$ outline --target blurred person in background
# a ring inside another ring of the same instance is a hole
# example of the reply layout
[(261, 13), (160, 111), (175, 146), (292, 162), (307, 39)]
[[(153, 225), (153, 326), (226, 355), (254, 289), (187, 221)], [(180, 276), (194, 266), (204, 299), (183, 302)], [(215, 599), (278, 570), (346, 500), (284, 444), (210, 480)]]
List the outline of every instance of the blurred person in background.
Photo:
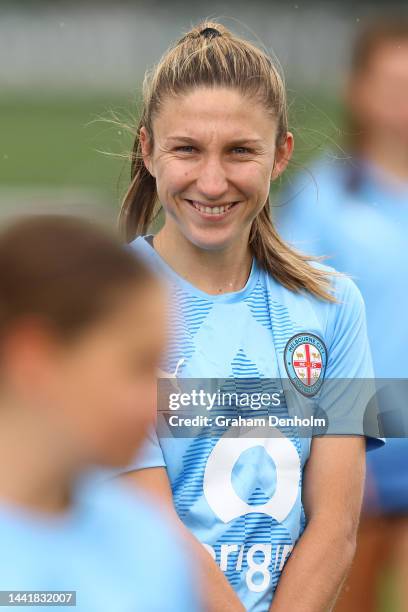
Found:
[(408, 439), (403, 420), (407, 407), (407, 393), (401, 394), (394, 379), (408, 379), (408, 323), (405, 319), (408, 301), (408, 19), (387, 17), (371, 23), (360, 33), (355, 45), (346, 92), (346, 106), (349, 118), (347, 151), (339, 156), (327, 154), (316, 162), (308, 175), (299, 175), (282, 198), (283, 205), (274, 211), (280, 234), (301, 251), (329, 256), (329, 263), (339, 270), (351, 274), (361, 290), (366, 303), (368, 328), (377, 379), (389, 379), (379, 398), (381, 411), (398, 415), (389, 435), (402, 437), (390, 438), (383, 449), (368, 456), (364, 513), (360, 529), (357, 553), (353, 568), (336, 610), (346, 612), (372, 612), (377, 609), (378, 582), (387, 566), (392, 566), (400, 600), (400, 610), (408, 611)]
[[(40, 216), (12, 222), (0, 235), (0, 542), (0, 591), (76, 591), (76, 609), (86, 612), (189, 611), (199, 610), (184, 546), (168, 525), (164, 516), (141, 494), (115, 481), (100, 483), (95, 467), (113, 468), (125, 465), (136, 451), (155, 415), (156, 367), (164, 342), (163, 290), (156, 279), (138, 258), (88, 223), (62, 217)], [(35, 609), (48, 610), (43, 595), (31, 596), (24, 605), (35, 604)]]

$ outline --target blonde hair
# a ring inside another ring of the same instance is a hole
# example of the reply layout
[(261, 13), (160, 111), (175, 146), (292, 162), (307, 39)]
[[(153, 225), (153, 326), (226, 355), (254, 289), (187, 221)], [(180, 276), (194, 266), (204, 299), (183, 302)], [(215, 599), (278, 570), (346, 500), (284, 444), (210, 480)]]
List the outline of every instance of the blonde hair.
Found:
[[(199, 86), (235, 88), (246, 96), (259, 101), (275, 120), (277, 125), (276, 147), (281, 146), (285, 143), (288, 125), (286, 94), (283, 78), (266, 53), (251, 43), (234, 35), (220, 23), (206, 21), (196, 26), (170, 47), (153, 70), (147, 72), (143, 84), (143, 106), (131, 157), (131, 183), (123, 201), (119, 217), (120, 230), (129, 243), (137, 235), (145, 234), (162, 207), (157, 200), (156, 180), (146, 168), (141, 154), (140, 129), (144, 126), (153, 143), (152, 123), (166, 98), (184, 94)], [(299, 253), (288, 246), (279, 236), (272, 223), (268, 197), (262, 210), (254, 220), (250, 233), (249, 246), (258, 263), (282, 285), (295, 292), (305, 290), (320, 298), (336, 301), (330, 290), (331, 286), (328, 272), (310, 264), (315, 258)]]

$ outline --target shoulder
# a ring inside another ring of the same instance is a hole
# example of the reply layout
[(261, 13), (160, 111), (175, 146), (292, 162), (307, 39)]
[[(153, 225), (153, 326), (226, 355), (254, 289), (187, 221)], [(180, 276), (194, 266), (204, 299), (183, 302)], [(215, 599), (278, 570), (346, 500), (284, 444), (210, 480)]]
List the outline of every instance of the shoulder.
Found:
[(169, 273), (169, 268), (157, 253), (152, 242), (153, 234), (142, 236), (138, 236), (131, 242), (127, 246), (136, 256), (141, 258), (146, 265), (151, 269), (153, 273), (165, 283), (168, 281)]
[(351, 277), (343, 273), (338, 271), (333, 267), (328, 265), (322, 260), (312, 260), (308, 262), (311, 267), (320, 271), (326, 275), (329, 282), (329, 292), (333, 297), (335, 301), (321, 299), (309, 292), (302, 292), (294, 295), (299, 299), (304, 299), (315, 305), (315, 307), (323, 310), (338, 311), (348, 307), (357, 308), (357, 309), (364, 308), (364, 301), (361, 292)]
[(108, 545), (113, 534), (118, 548), (124, 557), (133, 558), (136, 563), (142, 551), (144, 560), (153, 560), (160, 554), (169, 554), (175, 549), (175, 563), (183, 568), (183, 555), (176, 552), (180, 550), (179, 534), (173, 529), (166, 514), (155, 504), (153, 499), (142, 492), (117, 479), (103, 481), (91, 477), (82, 488), (79, 502), (83, 512), (83, 529), (97, 529)]
[(138, 236), (132, 241), (126, 245), (126, 247), (144, 259), (149, 260), (154, 252), (154, 250), (147, 240), (148, 236)]
[(117, 480), (102, 481), (98, 480), (91, 484), (85, 493), (86, 503), (101, 522), (114, 520), (116, 524), (126, 526), (130, 537), (135, 536), (139, 539), (147, 533), (151, 537), (170, 542), (176, 538), (173, 532), (168, 526), (166, 518), (147, 495)]
[(333, 302), (319, 298), (310, 292), (306, 291), (295, 292), (283, 286), (282, 284), (275, 280), (273, 276), (263, 269), (261, 272), (264, 282), (268, 287), (269, 291), (279, 299), (289, 305), (295, 307), (296, 304), (303, 304), (308, 303), (312, 307), (322, 310), (335, 307), (344, 303), (360, 305), (364, 305), (363, 299), (360, 291), (354, 281), (347, 275), (337, 271), (336, 269), (328, 265), (322, 260), (311, 259), (308, 263), (311, 267), (324, 273), (327, 277), (329, 284), (329, 292), (336, 300)]
[[(364, 303), (362, 295), (356, 284), (351, 277), (343, 273), (339, 272), (334, 268), (320, 261), (312, 260), (308, 263), (314, 268), (326, 273), (330, 279), (331, 283), (331, 291), (333, 296), (335, 297), (338, 304), (346, 303), (359, 306), (364, 306)], [(326, 303), (331, 304), (331, 301)]]
[(336, 301), (331, 301), (320, 298), (307, 291), (295, 292), (285, 287), (266, 272), (263, 273), (264, 282), (271, 297), (271, 311), (275, 309), (278, 314), (286, 310), (287, 322), (291, 324), (289, 328), (293, 334), (306, 331), (314, 333), (324, 340), (327, 347), (331, 345), (337, 335), (342, 334), (347, 326), (354, 320), (360, 321), (364, 316), (364, 302), (360, 292), (353, 280), (349, 277), (339, 273), (333, 268), (319, 261), (311, 261), (309, 265), (326, 273), (330, 284), (330, 292)]
[(325, 322), (325, 332), (327, 344), (330, 345), (336, 340), (336, 337), (343, 337), (347, 332), (350, 327), (354, 324), (360, 325), (365, 322), (365, 304), (361, 293), (355, 282), (348, 276), (338, 272), (333, 268), (319, 262), (311, 261), (310, 265), (327, 273), (331, 283), (331, 288), (330, 292), (336, 301), (320, 300), (311, 294), (310, 298), (316, 309), (321, 315)]

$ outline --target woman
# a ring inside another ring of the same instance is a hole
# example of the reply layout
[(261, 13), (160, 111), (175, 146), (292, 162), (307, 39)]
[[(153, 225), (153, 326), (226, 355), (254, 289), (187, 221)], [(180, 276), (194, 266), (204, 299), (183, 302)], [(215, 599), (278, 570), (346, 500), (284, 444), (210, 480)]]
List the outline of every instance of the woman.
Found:
[[(0, 412), (0, 589), (6, 610), (18, 604), (45, 611), (52, 605), (74, 605), (83, 612), (110, 612), (171, 610), (176, 612), (199, 609), (189, 576), (191, 572), (180, 541), (148, 500), (116, 483), (102, 485), (93, 472), (96, 465), (111, 469), (126, 464), (140, 444), (153, 418), (156, 367), (165, 334), (161, 286), (144, 265), (112, 240), (84, 222), (60, 217), (39, 216), (14, 222), (0, 234), (0, 347), (1, 353)], [(151, 565), (162, 574), (162, 589), (157, 591)], [(140, 402), (135, 412), (135, 397)]]
[(330, 255), (330, 262), (338, 269), (353, 275), (366, 301), (368, 330), (379, 391), (378, 398), (384, 419), (385, 434), (391, 436), (380, 452), (370, 455), (367, 466), (367, 482), (364, 509), (356, 558), (351, 575), (337, 609), (349, 612), (372, 612), (377, 609), (378, 585), (385, 568), (392, 567), (402, 611), (408, 608), (408, 421), (406, 407), (408, 370), (406, 355), (408, 328), (404, 315), (408, 301), (408, 258), (406, 246), (408, 227), (408, 23), (406, 17), (389, 17), (369, 23), (357, 38), (352, 57), (352, 67), (347, 86), (346, 106), (351, 125), (346, 132), (352, 135), (347, 147), (347, 157), (331, 162), (328, 155), (317, 161), (312, 169), (314, 184), (299, 175), (290, 191), (281, 198), (289, 203), (279, 209), (279, 229), (290, 242), (317, 255)]
[[(344, 278), (333, 278), (330, 270), (291, 250), (279, 239), (269, 218), (269, 184), (284, 171), (293, 150), (293, 135), (288, 131), (285, 91), (281, 76), (265, 53), (217, 23), (207, 22), (195, 27), (170, 48), (144, 82), (144, 106), (133, 149), (132, 180), (121, 210), (121, 225), (131, 246), (167, 278), (172, 294), (172, 337), (162, 369), (166, 375), (187, 379), (227, 379), (237, 386), (242, 378), (268, 383), (277, 391), (285, 378), (293, 391), (300, 387), (304, 396), (312, 399), (325, 377), (369, 377), (371, 370), (366, 338), (363, 303), (353, 283)], [(361, 436), (339, 439), (300, 437), (293, 428), (251, 439), (252, 432), (235, 439), (228, 436), (222, 427), (217, 431), (197, 430), (194, 438), (185, 429), (183, 438), (152, 434), (144, 453), (127, 478), (146, 487), (177, 512), (176, 519), (202, 561), (207, 582), (207, 602), (209, 610), (325, 610), (332, 604), (352, 558), (362, 492), (365, 446)], [(156, 235), (145, 235), (156, 213), (157, 199), (165, 214), (164, 225)], [(300, 354), (313, 350), (313, 377), (309, 377), (308, 368), (295, 365), (295, 351)]]

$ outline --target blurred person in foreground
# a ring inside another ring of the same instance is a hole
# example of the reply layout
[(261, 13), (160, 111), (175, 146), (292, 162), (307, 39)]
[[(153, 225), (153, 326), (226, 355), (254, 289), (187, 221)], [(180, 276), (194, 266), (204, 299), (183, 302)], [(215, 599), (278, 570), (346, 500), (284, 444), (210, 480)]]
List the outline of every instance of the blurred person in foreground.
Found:
[(405, 316), (408, 305), (408, 254), (407, 245), (408, 223), (408, 19), (386, 18), (369, 24), (356, 41), (347, 89), (346, 103), (351, 125), (347, 131), (350, 137), (349, 150), (340, 158), (325, 156), (316, 162), (309, 175), (300, 175), (282, 199), (285, 204), (274, 212), (280, 233), (293, 245), (302, 250), (319, 255), (328, 255), (330, 264), (339, 270), (351, 274), (361, 290), (366, 303), (368, 328), (376, 375), (384, 388), (378, 397), (383, 414), (392, 416), (387, 434), (391, 437), (381, 451), (368, 456), (365, 501), (355, 562), (336, 610), (351, 612), (371, 612), (376, 610), (378, 581), (385, 567), (392, 561), (402, 611), (408, 610), (408, 444), (406, 425), (408, 362), (406, 351), (408, 343), (408, 323)]
[[(134, 255), (89, 224), (74, 219), (40, 216), (12, 222), (0, 235), (0, 348), (1, 354), (0, 393), (0, 590), (29, 591), (76, 591), (76, 609), (86, 612), (177, 611), (198, 610), (182, 544), (159, 511), (142, 495), (115, 481), (101, 482), (94, 467), (114, 468), (125, 465), (134, 455), (155, 415), (156, 367), (164, 340), (164, 313), (162, 288), (149, 270)], [(23, 601), (45, 611), (52, 600), (33, 594)]]

